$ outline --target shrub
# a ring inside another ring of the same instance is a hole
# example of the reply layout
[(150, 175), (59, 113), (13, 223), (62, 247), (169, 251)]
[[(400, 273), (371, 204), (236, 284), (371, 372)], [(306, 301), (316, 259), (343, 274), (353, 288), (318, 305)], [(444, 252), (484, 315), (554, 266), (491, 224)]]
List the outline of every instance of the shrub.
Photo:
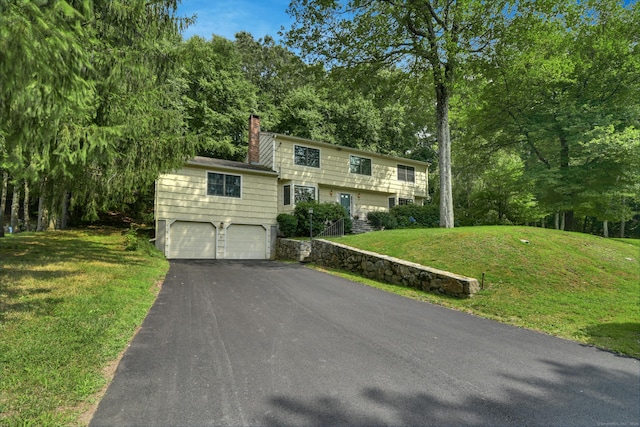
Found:
[(439, 209), (437, 205), (431, 204), (422, 206), (414, 205), (397, 205), (391, 209), (391, 213), (396, 219), (399, 226), (404, 227), (416, 226), (425, 227), (439, 227)]
[(382, 211), (375, 211), (367, 213), (367, 219), (375, 229), (393, 229), (398, 227), (398, 223), (395, 217), (391, 213)]
[(309, 236), (310, 232), (309, 228), (310, 224), (309, 208), (313, 208), (313, 213), (312, 218), (313, 222), (312, 227), (314, 237), (323, 231), (327, 222), (332, 222), (341, 218), (344, 218), (344, 229), (345, 233), (349, 233), (352, 228), (352, 223), (346, 210), (338, 203), (298, 202), (293, 213), (297, 220), (297, 236)]
[(282, 213), (277, 216), (278, 227), (281, 235), (285, 237), (291, 237), (295, 236), (298, 224), (298, 220), (296, 216), (290, 214)]
[(139, 243), (137, 232), (137, 227), (131, 225), (129, 230), (125, 233), (125, 251), (135, 251), (138, 249)]

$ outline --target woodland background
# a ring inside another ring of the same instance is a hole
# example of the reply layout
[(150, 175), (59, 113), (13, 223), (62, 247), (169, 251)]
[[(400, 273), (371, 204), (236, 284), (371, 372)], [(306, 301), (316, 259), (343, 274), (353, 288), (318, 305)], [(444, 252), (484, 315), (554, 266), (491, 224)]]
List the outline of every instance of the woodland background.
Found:
[[(243, 161), (246, 154), (248, 116), (258, 113), (264, 130), (431, 162), (431, 203), (443, 207), (446, 198), (453, 208), (442, 225), (528, 224), (597, 234), (640, 238), (640, 12), (636, 2), (592, 1), (481, 2), (477, 1), (293, 1), (288, 11), (296, 20), (279, 44), (271, 36), (256, 40), (249, 32), (239, 32), (232, 41), (218, 36), (183, 40), (181, 33), (191, 18), (176, 16), (176, 0), (46, 1), (0, 0), (0, 165), (1, 179), (0, 234), (8, 230), (40, 230), (86, 224), (116, 211), (140, 223), (152, 223), (154, 181), (159, 174), (179, 167), (194, 154)], [(450, 197), (443, 191), (450, 177)]]

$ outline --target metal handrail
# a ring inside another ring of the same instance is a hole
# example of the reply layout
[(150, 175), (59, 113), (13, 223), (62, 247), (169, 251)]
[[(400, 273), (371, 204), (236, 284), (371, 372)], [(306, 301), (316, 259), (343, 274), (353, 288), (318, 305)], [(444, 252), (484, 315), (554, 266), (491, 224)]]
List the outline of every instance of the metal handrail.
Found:
[(344, 217), (337, 220), (326, 226), (324, 230), (319, 233), (316, 237), (340, 237), (344, 236)]

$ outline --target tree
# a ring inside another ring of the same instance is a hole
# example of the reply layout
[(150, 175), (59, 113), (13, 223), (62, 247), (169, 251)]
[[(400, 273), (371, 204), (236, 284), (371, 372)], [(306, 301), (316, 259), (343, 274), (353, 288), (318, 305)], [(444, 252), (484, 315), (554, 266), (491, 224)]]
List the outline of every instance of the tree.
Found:
[(593, 194), (603, 195), (622, 183), (633, 156), (621, 155), (612, 136), (638, 124), (640, 105), (632, 100), (640, 99), (640, 56), (637, 29), (639, 17), (637, 4), (628, 5), (607, 1), (591, 1), (564, 7), (564, 13), (551, 17), (527, 11), (515, 17), (508, 30), (492, 49), (489, 64), (481, 69), (485, 84), (481, 92), (483, 101), (477, 113), (470, 116), (474, 134), (486, 141), (483, 151), (494, 151), (504, 147), (517, 146), (527, 166), (527, 173), (535, 177), (539, 201), (552, 211), (561, 212), (567, 229), (575, 229), (574, 212), (593, 204)]
[(243, 31), (235, 35), (234, 45), (241, 58), (241, 68), (244, 75), (257, 90), (257, 112), (262, 117), (261, 126), (265, 129), (272, 130), (279, 120), (281, 109), (286, 107), (285, 101), (292, 91), (308, 85), (316, 87), (321, 84), (326, 73), (322, 65), (313, 65), (305, 64), (300, 57), (279, 44), (270, 36), (266, 36), (262, 39), (255, 40), (250, 33)]
[(499, 28), (505, 24), (513, 14), (507, 1), (448, 1), (432, 0), (428, 1), (406, 0), (391, 1), (375, 0), (370, 1), (352, 0), (346, 2), (294, 0), (287, 11), (297, 20), (287, 34), (288, 43), (299, 48), (305, 56), (327, 61), (332, 65), (351, 65), (359, 63), (400, 65), (417, 73), (430, 73), (436, 102), (436, 130), (438, 146), (440, 185), (440, 226), (445, 227), (454, 227), (451, 173), (451, 145), (449, 119), (450, 99), (461, 68), (470, 57), (482, 51), (494, 41)]
[(198, 154), (206, 156), (224, 158), (232, 160), (243, 160), (246, 154), (247, 129), (246, 124), (248, 114), (257, 110), (257, 88), (246, 78), (242, 71), (241, 57), (234, 43), (222, 37), (214, 36), (209, 42), (199, 37), (193, 37), (184, 43), (183, 52), (186, 84), (184, 95), (189, 132), (198, 137)]
[(86, 216), (95, 218), (96, 210), (132, 202), (141, 190), (152, 184), (158, 173), (177, 167), (196, 150), (194, 141), (185, 134), (184, 113), (180, 93), (182, 82), (177, 72), (180, 20), (175, 17), (176, 0), (138, 0), (99, 2), (80, 0), (37, 2), (2, 0), (0, 4), (0, 71), (5, 78), (0, 88), (0, 161), (15, 180), (28, 180), (30, 184), (38, 183), (39, 201), (48, 203), (39, 210), (58, 214), (64, 198), (72, 191), (72, 204), (82, 207)]

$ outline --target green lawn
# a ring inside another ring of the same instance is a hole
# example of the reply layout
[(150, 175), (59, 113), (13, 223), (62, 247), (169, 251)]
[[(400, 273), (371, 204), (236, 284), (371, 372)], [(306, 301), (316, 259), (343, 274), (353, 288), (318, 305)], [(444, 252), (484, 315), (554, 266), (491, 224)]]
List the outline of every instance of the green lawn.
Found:
[(0, 426), (32, 425), (43, 426), (77, 425), (89, 421), (79, 417), (89, 407), (108, 380), (103, 372), (108, 363), (116, 359), (143, 320), (156, 297), (160, 282), (168, 269), (168, 262), (145, 241), (141, 241), (136, 252), (124, 250), (131, 241), (120, 229), (15, 234), (0, 239)]
[(344, 244), (404, 259), (421, 264), (480, 279), (485, 272), (484, 290), (470, 299), (457, 299), (359, 279), (370, 284), (411, 297), (444, 305), (515, 325), (533, 329), (640, 358), (640, 251), (636, 241), (602, 238), (584, 234), (529, 227), (494, 226), (490, 227), (467, 227), (452, 229), (408, 229), (383, 231), (332, 239)]

